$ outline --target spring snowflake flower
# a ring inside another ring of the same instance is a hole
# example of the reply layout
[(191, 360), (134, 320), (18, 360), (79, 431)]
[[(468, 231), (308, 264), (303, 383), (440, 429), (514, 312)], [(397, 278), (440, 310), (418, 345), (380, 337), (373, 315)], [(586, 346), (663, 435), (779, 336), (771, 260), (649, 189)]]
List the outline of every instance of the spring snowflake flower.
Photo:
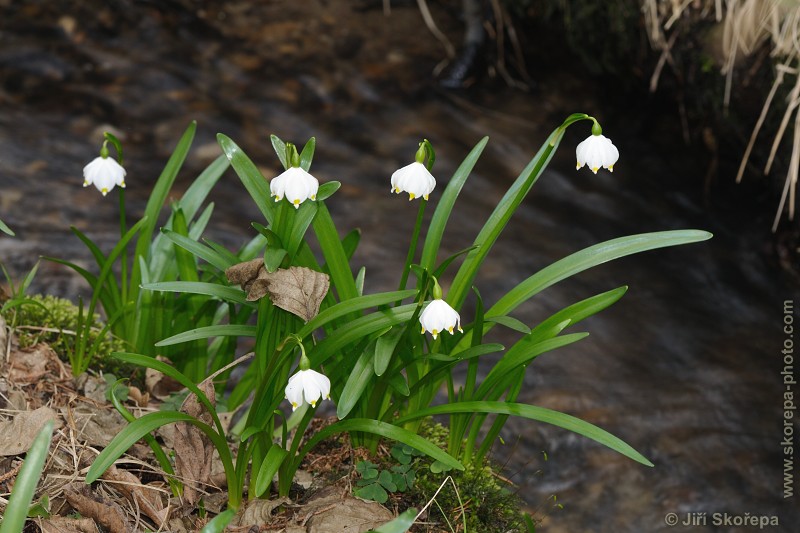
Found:
[(392, 174), (391, 181), (392, 191), (398, 194), (402, 192), (409, 192), (409, 200), (421, 197), (428, 201), (429, 194), (434, 190), (436, 183), (435, 179), (422, 162), (415, 162), (399, 169)]
[(304, 403), (309, 403), (313, 408), (320, 399), (330, 399), (330, 380), (324, 375), (311, 369), (301, 370), (294, 374), (289, 380), (285, 390), (285, 397), (291, 403), (293, 412)]
[(419, 320), (422, 327), (421, 333), (430, 332), (435, 340), (439, 333), (445, 330), (454, 335), (454, 329), (458, 329), (461, 332), (463, 332), (460, 325), (460, 315), (448, 304), (439, 297), (430, 302), (421, 314)]
[(300, 204), (307, 199), (316, 200), (319, 184), (318, 180), (309, 173), (299, 167), (292, 167), (271, 180), (270, 185), (271, 196), (275, 197), (275, 201), (279, 203), (284, 197), (298, 209)]
[(613, 166), (619, 158), (619, 152), (610, 139), (601, 134), (592, 134), (577, 146), (576, 151), (577, 164), (575, 169), (579, 169), (586, 164), (595, 175), (601, 167), (606, 168), (613, 173)]
[(94, 185), (105, 197), (116, 185), (124, 189), (126, 185), (124, 180), (126, 173), (125, 169), (115, 160), (109, 157), (99, 156), (85, 166), (83, 170), (84, 178), (84, 187)]

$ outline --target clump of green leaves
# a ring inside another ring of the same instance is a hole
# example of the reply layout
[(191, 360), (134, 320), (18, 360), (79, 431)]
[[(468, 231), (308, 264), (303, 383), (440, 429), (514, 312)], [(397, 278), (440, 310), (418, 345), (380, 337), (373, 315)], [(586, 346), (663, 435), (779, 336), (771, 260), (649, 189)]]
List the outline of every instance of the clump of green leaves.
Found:
[(425, 455), (409, 446), (397, 444), (391, 448), (391, 456), (399, 463), (387, 469), (380, 469), (379, 465), (366, 460), (356, 463), (356, 471), (362, 478), (356, 482), (357, 487), (354, 493), (357, 497), (382, 503), (388, 501), (389, 493), (403, 493), (413, 488), (416, 477), (416, 464), (415, 459)]

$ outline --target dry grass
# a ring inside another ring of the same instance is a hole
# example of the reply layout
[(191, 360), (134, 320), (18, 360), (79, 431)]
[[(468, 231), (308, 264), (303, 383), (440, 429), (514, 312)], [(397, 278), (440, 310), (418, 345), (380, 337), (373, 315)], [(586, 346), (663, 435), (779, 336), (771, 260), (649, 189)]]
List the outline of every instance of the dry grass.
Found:
[(651, 46), (662, 54), (651, 78), (651, 91), (656, 88), (661, 71), (665, 64), (673, 64), (671, 50), (679, 33), (671, 31), (680, 18), (691, 16), (715, 20), (723, 25), (721, 49), (723, 61), (720, 71), (726, 78), (724, 105), (728, 105), (734, 81), (735, 67), (738, 59), (750, 57), (766, 43), (770, 49), (770, 55), (777, 64), (775, 79), (766, 99), (743, 156), (736, 179), (740, 183), (754, 145), (779, 88), (785, 83), (793, 84), (788, 96), (783, 117), (777, 130), (772, 133), (772, 147), (763, 173), (769, 173), (779, 146), (789, 126), (792, 126), (791, 156), (785, 183), (772, 228), (776, 230), (782, 214), (788, 204), (788, 218), (793, 221), (796, 207), (796, 190), (800, 164), (800, 37), (800, 0), (641, 0)]

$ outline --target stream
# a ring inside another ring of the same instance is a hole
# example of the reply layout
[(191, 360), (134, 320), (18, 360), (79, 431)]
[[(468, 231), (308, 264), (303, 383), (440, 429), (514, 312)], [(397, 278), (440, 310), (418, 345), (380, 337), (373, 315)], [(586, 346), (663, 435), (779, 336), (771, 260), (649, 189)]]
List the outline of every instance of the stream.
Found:
[[(780, 523), (762, 528), (773, 533), (795, 531), (800, 519), (796, 497), (783, 499), (783, 384), (784, 302), (799, 294), (796, 281), (779, 268), (766, 248), (772, 216), (748, 201), (759, 189), (723, 187), (722, 201), (702, 196), (707, 161), (683, 145), (678, 127), (646, 104), (622, 105), (611, 87), (599, 87), (576, 67), (546, 73), (536, 92), (517, 91), (494, 81), (464, 93), (438, 90), (430, 72), (445, 53), (424, 25), (414, 4), (400, 3), (385, 17), (378, 2), (226, 2), (223, 6), (203, 1), (15, 2), (0, 0), (0, 217), (18, 233), (15, 239), (0, 235), (0, 259), (19, 280), (43, 254), (61, 257), (89, 267), (92, 255), (68, 230), (74, 224), (107, 251), (117, 238), (117, 194), (104, 199), (93, 187), (81, 188), (83, 166), (96, 155), (105, 129), (118, 134), (125, 148), (129, 212), (142, 213), (148, 193), (179, 136), (192, 119), (198, 121), (198, 135), (176, 186), (176, 195), (220, 152), (214, 136), (221, 131), (237, 141), (268, 177), (277, 174), (279, 164), (269, 144), (270, 132), (298, 144), (315, 135), (314, 175), (322, 181), (339, 180), (344, 186), (327, 204), (340, 230), (364, 229), (353, 265), (366, 267), (365, 293), (396, 288), (418, 205), (389, 192), (389, 175), (412, 160), (418, 141), (430, 138), (436, 151), (434, 203), (461, 160), (485, 134), (491, 139), (457, 202), (439, 258), (469, 246), (498, 200), (555, 127), (570, 113), (584, 111), (597, 116), (622, 154), (613, 173), (574, 170), (574, 146), (589, 134), (588, 122), (571, 127), (552, 161), (495, 246), (476, 283), (488, 305), (542, 267), (592, 244), (634, 233), (691, 227), (715, 233), (711, 241), (649, 252), (606, 264), (554, 285), (519, 308), (513, 315), (531, 326), (565, 305), (626, 284), (630, 289), (618, 304), (580, 325), (589, 338), (539, 358), (528, 368), (520, 401), (569, 413), (611, 431), (648, 457), (656, 467), (645, 468), (583, 437), (540, 423), (510, 418), (493, 453), (530, 507), (546, 514), (542, 532), (752, 531), (759, 527), (736, 525), (732, 517), (774, 517)], [(229, 170), (210, 196), (217, 206), (206, 236), (234, 248), (250, 237), (260, 214), (233, 172)], [(66, 268), (43, 261), (31, 290), (75, 298), (89, 293), (86, 285)], [(431, 6), (444, 31), (457, 40), (459, 22), (441, 8)], [(739, 154), (726, 153), (718, 179), (732, 181)], [(668, 512), (690, 524), (670, 527)], [(792, 418), (796, 448), (799, 424)]]

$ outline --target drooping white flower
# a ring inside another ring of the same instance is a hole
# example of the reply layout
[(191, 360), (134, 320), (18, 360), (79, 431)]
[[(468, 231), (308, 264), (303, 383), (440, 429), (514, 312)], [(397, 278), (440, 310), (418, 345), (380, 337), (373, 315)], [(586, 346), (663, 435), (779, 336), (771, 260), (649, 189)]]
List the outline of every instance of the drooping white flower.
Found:
[(613, 173), (613, 166), (619, 158), (619, 152), (610, 139), (601, 134), (593, 134), (579, 144), (576, 149), (576, 154), (577, 162), (576, 169), (580, 169), (585, 164), (596, 174), (600, 167), (606, 168)]
[(430, 194), (434, 190), (436, 183), (435, 179), (425, 166), (425, 165), (419, 162), (415, 162), (399, 169), (392, 174), (391, 179), (392, 191), (398, 194), (402, 192), (409, 192), (409, 201), (422, 196), (427, 201)]
[(98, 156), (83, 168), (84, 180), (84, 187), (94, 185), (105, 197), (116, 185), (124, 189), (126, 185), (124, 180), (126, 173), (125, 169), (115, 160), (109, 157)]
[(318, 180), (309, 173), (299, 167), (291, 167), (270, 181), (270, 191), (276, 202), (280, 201), (285, 197), (297, 209), (301, 203), (307, 199), (316, 200), (319, 184)]
[(290, 378), (285, 389), (285, 397), (291, 403), (293, 411), (300, 407), (304, 402), (310, 404), (313, 408), (320, 399), (330, 399), (330, 380), (324, 375), (313, 370), (308, 369), (306, 370), (300, 370)]
[(419, 319), (422, 329), (423, 334), (427, 331), (431, 333), (435, 340), (440, 332), (445, 330), (454, 335), (454, 328), (462, 332), (460, 324), (460, 315), (448, 304), (443, 299), (437, 298), (430, 302), (421, 314)]

